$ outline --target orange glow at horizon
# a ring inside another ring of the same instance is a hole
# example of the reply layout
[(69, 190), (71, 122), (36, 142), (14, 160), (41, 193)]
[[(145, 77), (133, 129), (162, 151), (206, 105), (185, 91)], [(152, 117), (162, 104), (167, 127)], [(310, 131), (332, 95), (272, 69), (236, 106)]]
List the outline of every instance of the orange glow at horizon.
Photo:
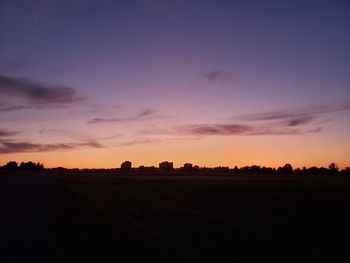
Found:
[[(174, 167), (181, 167), (184, 163), (189, 162), (202, 167), (228, 166), (230, 167), (256, 165), (272, 167), (277, 167), (282, 166), (286, 163), (290, 163), (294, 168), (301, 167), (321, 166), (326, 167), (332, 162), (336, 162), (341, 169), (350, 166), (348, 156), (350, 156), (350, 150), (347, 146), (350, 142), (347, 137), (344, 142), (339, 138), (340, 142), (327, 141), (327, 135), (320, 135), (316, 136), (271, 136), (220, 136), (191, 141), (186, 141), (148, 144), (144, 144), (114, 148), (88, 149), (84, 149), (68, 151), (61, 151), (46, 153), (32, 153), (10, 154), (3, 156), (1, 162), (4, 164), (9, 161), (18, 161), (16, 162), (28, 161), (41, 162), (48, 168), (58, 167), (60, 166), (68, 168), (118, 168), (123, 161), (128, 160), (133, 163), (133, 167), (137, 167), (141, 165), (148, 166), (158, 166), (158, 163), (166, 160), (174, 162)], [(340, 149), (339, 145), (344, 145)]]

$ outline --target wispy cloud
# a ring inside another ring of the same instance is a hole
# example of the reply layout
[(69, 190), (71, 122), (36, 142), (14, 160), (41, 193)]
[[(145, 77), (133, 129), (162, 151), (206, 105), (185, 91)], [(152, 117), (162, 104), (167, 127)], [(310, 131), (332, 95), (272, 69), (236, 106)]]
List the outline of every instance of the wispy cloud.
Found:
[(197, 136), (188, 137), (187, 135), (179, 137), (173, 136), (175, 134), (172, 134), (172, 137), (166, 137), (162, 136), (158, 138), (147, 138), (135, 139), (124, 142), (119, 143), (117, 146), (121, 147), (124, 146), (129, 146), (142, 145), (158, 143), (176, 143), (192, 141), (201, 139)]
[(323, 128), (322, 127), (318, 127), (307, 131), (309, 133), (317, 133), (322, 132)]
[(214, 83), (225, 84), (229, 81), (233, 79), (237, 78), (237, 74), (227, 72), (221, 69), (216, 69), (216, 70), (205, 72), (202, 73), (201, 76), (203, 78), (207, 81)]
[[(98, 142), (100, 141), (95, 139), (87, 136), (80, 132), (73, 131), (69, 130), (59, 130), (51, 129), (47, 130), (43, 128), (37, 132), (39, 132), (41, 138), (51, 138), (51, 141), (56, 141), (53, 143), (39, 143), (31, 141), (27, 139), (24, 140), (17, 137), (18, 134), (22, 135), (24, 134), (16, 131), (0, 129), (0, 153), (16, 153), (39, 152), (45, 152), (62, 151), (75, 150), (83, 148), (102, 148), (106, 147)], [(50, 135), (49, 137), (46, 135)]]
[(119, 143), (118, 146), (128, 146), (141, 145), (154, 143), (162, 141), (160, 139), (148, 138), (145, 139), (138, 139), (132, 140), (125, 142)]
[(252, 135), (291, 135), (300, 134), (300, 131), (295, 129), (277, 129), (261, 127), (256, 127), (248, 125), (236, 124), (194, 124), (190, 125), (186, 125), (182, 126), (176, 128), (177, 132), (182, 133), (193, 135), (203, 135), (207, 136), (214, 135), (241, 135), (245, 136)]
[(210, 72), (205, 72), (203, 73), (203, 77), (209, 81), (219, 81), (224, 79), (226, 75), (223, 70), (217, 69), (219, 70), (215, 70)]
[(0, 138), (3, 137), (8, 137), (17, 135), (19, 132), (13, 131), (4, 130), (0, 129)]
[(15, 105), (11, 106), (0, 106), (0, 112), (7, 112), (14, 111), (18, 110), (31, 109), (34, 107), (32, 106), (18, 106)]
[(154, 114), (156, 112), (152, 109), (147, 109), (134, 116), (122, 118), (95, 118), (87, 122), (89, 123), (87, 124), (109, 123), (116, 123), (133, 121), (137, 121), (145, 118), (150, 116)]
[(199, 138), (203, 136), (252, 136), (275, 135), (300, 135), (312, 133), (319, 133), (324, 131), (324, 127), (320, 126), (325, 121), (320, 120), (316, 122), (314, 121), (319, 118), (324, 114), (342, 111), (350, 110), (350, 103), (343, 103), (339, 104), (320, 106), (314, 106), (291, 111), (280, 111), (266, 112), (255, 114), (247, 114), (228, 119), (225, 123), (221, 121), (217, 123), (193, 123), (178, 125), (174, 125), (171, 127), (165, 127), (151, 126), (152, 129), (142, 130), (142, 134), (149, 134), (181, 136), (194, 136), (195, 138)]
[(179, 131), (182, 131), (186, 133), (202, 135), (227, 135), (240, 134), (244, 134), (248, 132), (252, 132), (253, 128), (249, 126), (245, 125), (234, 124), (228, 125), (230, 124), (204, 124), (198, 125), (195, 124), (191, 125), (186, 125), (178, 128)]
[(102, 148), (104, 147), (100, 144), (96, 142), (92, 141), (88, 142), (70, 143), (66, 143), (44, 144), (40, 144), (24, 142), (16, 142), (4, 140), (0, 142), (0, 153), (17, 153), (40, 152), (44, 152), (59, 151), (72, 150), (89, 147), (90, 148)]
[(238, 116), (238, 119), (246, 121), (260, 121), (281, 120), (286, 120), (288, 119), (292, 120), (294, 119), (298, 121), (294, 122), (292, 121), (290, 126), (293, 126), (293, 122), (297, 124), (310, 121), (320, 115), (330, 113), (350, 110), (350, 102), (346, 102), (338, 104), (330, 105), (325, 105), (313, 106), (305, 108), (294, 110), (288, 110), (272, 111), (260, 113), (252, 114), (246, 114)]
[(317, 126), (313, 128), (312, 127), (307, 130), (305, 128), (301, 131), (301, 126), (309, 126), (308, 124), (314, 125), (314, 121), (317, 119), (318, 125), (325, 122), (325, 120), (322, 121), (322, 117), (327, 114), (343, 111), (347, 111), (350, 110), (350, 102), (343, 102), (334, 104), (311, 106), (293, 110), (285, 110), (273, 111), (251, 114), (246, 114), (238, 116), (231, 118), (231, 120), (237, 120), (245, 123), (249, 122), (249, 124), (255, 126), (260, 125), (264, 125), (270, 127), (274, 130), (278, 129), (278, 130), (286, 128), (300, 128), (299, 134), (308, 133), (315, 133), (322, 132), (324, 128)]
[(287, 111), (285, 110), (266, 112), (254, 114), (246, 114), (231, 118), (228, 123), (216, 124), (218, 123), (191, 124), (174, 127), (173, 132), (178, 135), (182, 134), (200, 136), (222, 136), (237, 135), (241, 136), (274, 135), (299, 135), (311, 133), (318, 133), (323, 132), (323, 127), (318, 125), (323, 122), (318, 121), (317, 126), (311, 127), (316, 124), (312, 122), (316, 119), (321, 118), (322, 115), (331, 113), (350, 110), (350, 103), (346, 102), (340, 104), (312, 106), (310, 107)]
[(70, 87), (66, 87), (64, 86), (47, 84), (29, 79), (8, 77), (9, 76), (0, 75), (0, 95), (8, 97), (8, 99), (20, 99), (24, 100), (25, 104), (23, 105), (11, 105), (4, 107), (0, 107), (0, 111), (8, 111), (25, 109), (32, 108), (43, 108), (67, 106), (74, 105), (81, 102), (85, 100), (85, 98), (76, 95), (76, 90)]
[(317, 116), (312, 116), (304, 115), (306, 116), (295, 117), (291, 118), (286, 121), (286, 125), (290, 127), (292, 127), (304, 125), (313, 121), (316, 117)]

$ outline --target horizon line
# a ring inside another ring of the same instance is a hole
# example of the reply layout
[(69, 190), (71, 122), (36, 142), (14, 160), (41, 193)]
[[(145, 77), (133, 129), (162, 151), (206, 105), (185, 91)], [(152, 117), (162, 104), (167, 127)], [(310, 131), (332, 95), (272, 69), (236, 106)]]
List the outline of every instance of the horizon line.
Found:
[(18, 162), (16, 161), (9, 161), (0, 165), (0, 168), (5, 167), (10, 163), (17, 163), (18, 167), (23, 163), (31, 163), (43, 165), (44, 169), (50, 169), (61, 168), (68, 169), (91, 170), (101, 170), (122, 169), (123, 164), (130, 161), (130, 165), (129, 169), (150, 168), (163, 169), (159, 166), (166, 163), (171, 165), (171, 169), (178, 169), (185, 168), (186, 164), (190, 164), (192, 169), (208, 169), (223, 168), (232, 170), (237, 168), (240, 169), (250, 167), (255, 167), (271, 169), (276, 169), (284, 167), (290, 165), (293, 170), (300, 169), (308, 169), (316, 167), (317, 168), (324, 168), (328, 169), (333, 163), (338, 170), (345, 170), (350, 167), (350, 165), (338, 165), (337, 162), (331, 162), (326, 166), (311, 165), (299, 166), (293, 166), (290, 162), (286, 162), (282, 165), (276, 166), (260, 165), (256, 164), (246, 165), (226, 165), (202, 166), (194, 164), (190, 162), (186, 162), (181, 165), (174, 166), (174, 162), (168, 161), (164, 161), (160, 162), (156, 165), (145, 165), (141, 164), (137, 166), (132, 166), (132, 161), (126, 160), (119, 164), (119, 166), (109, 167), (90, 167), (92, 168), (84, 167), (65, 167), (60, 165), (56, 166), (46, 166), (43, 162), (25, 161)]

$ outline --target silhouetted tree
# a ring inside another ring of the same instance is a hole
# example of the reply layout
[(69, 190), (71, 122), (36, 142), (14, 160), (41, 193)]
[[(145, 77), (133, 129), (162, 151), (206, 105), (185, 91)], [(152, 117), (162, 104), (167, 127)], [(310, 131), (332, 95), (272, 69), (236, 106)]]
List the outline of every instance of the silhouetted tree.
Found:
[(286, 163), (283, 167), (279, 167), (277, 170), (277, 173), (280, 175), (290, 175), (294, 172), (293, 171), (292, 165), (287, 163), (287, 165)]
[(44, 165), (41, 163), (37, 163), (35, 168), (41, 170), (45, 169), (44, 168)]
[(338, 168), (336, 164), (335, 163), (331, 163), (328, 168), (331, 170), (338, 170)]
[(341, 175), (346, 176), (350, 176), (350, 167), (347, 167), (341, 171)]
[(338, 174), (338, 170), (339, 170), (336, 164), (334, 163), (330, 163), (332, 164), (329, 164), (328, 168), (330, 176), (331, 175), (336, 175)]
[(240, 169), (236, 166), (235, 166), (232, 171), (233, 171), (234, 174), (241, 174), (241, 173)]
[(159, 169), (162, 170), (166, 170), (170, 171), (168, 170), (173, 170), (173, 162), (164, 161), (164, 162), (159, 163)]
[(222, 173), (226, 173), (230, 171), (229, 167), (224, 167), (220, 166), (218, 167), (214, 167), (214, 172)]
[(298, 168), (294, 170), (293, 173), (295, 175), (299, 176), (303, 175), (303, 170), (302, 170), (299, 168)]
[(275, 168), (267, 167), (262, 167), (260, 170), (261, 174), (266, 175), (274, 175), (276, 174), (276, 170)]
[(193, 165), (190, 163), (185, 163), (183, 166), (183, 170), (188, 171), (192, 171), (193, 169)]
[(198, 165), (194, 165), (193, 168), (193, 169), (198, 171), (200, 168)]
[(132, 167), (132, 163), (129, 161), (124, 161), (121, 165), (121, 170), (127, 171), (131, 171)]
[(252, 174), (256, 175), (261, 173), (261, 171), (260, 166), (256, 165), (253, 165), (249, 167), (249, 173)]
[(19, 167), (19, 168), (23, 169), (27, 169), (40, 170), (44, 169), (44, 168), (43, 164), (39, 163), (35, 163), (31, 161), (27, 162), (21, 162), (21, 163)]
[(11, 161), (9, 162), (5, 165), (2, 167), (7, 168), (14, 169), (18, 167), (18, 163), (14, 161)]

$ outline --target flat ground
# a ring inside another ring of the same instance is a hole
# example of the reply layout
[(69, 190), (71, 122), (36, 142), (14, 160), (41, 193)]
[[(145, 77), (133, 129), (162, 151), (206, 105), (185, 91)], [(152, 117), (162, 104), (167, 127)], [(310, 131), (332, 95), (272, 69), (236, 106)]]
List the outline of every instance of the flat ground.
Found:
[(2, 214), (0, 221), (0, 248), (2, 252), (3, 262), (130, 262), (147, 260), (153, 262), (245, 262), (249, 260), (291, 262), (307, 261), (312, 262), (350, 262), (350, 178), (340, 177), (302, 178), (271, 178), (195, 176), (127, 176), (123, 177), (45, 176), (0, 176), (0, 202)]

